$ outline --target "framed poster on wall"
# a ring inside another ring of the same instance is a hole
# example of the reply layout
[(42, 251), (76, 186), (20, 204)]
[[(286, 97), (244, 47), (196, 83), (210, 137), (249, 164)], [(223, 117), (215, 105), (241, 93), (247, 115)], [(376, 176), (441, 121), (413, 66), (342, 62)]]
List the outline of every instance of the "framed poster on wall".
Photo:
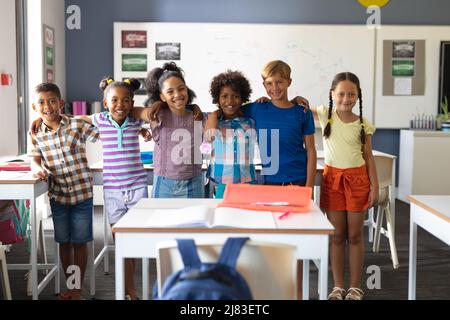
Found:
[(43, 56), (43, 81), (45, 82), (54, 83), (55, 81), (55, 29), (47, 25), (43, 24), (43, 51), (44, 49)]

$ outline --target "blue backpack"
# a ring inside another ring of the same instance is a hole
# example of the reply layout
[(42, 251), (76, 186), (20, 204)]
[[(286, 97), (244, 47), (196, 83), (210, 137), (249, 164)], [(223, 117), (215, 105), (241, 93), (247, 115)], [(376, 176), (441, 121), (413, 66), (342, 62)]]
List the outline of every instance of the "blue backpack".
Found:
[(183, 269), (171, 275), (166, 281), (162, 291), (161, 300), (252, 300), (253, 298), (250, 290), (245, 280), (236, 269), (236, 262), (242, 248), (245, 243), (249, 238), (229, 238), (224, 245), (217, 263), (201, 263), (194, 240), (190, 239), (177, 239), (178, 246), (184, 265)]

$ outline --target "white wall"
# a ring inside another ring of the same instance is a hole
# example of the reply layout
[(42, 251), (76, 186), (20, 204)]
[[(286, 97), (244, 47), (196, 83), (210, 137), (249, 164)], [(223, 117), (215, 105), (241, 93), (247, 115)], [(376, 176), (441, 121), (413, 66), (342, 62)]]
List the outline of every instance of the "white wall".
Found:
[(18, 114), (17, 91), (17, 83), (16, 34), (15, 11), (15, 0), (2, 0), (0, 3), (0, 42), (1, 46), (0, 61), (0, 73), (12, 74), (12, 86), (0, 86), (0, 156), (14, 155), (18, 155)]
[(31, 108), (31, 103), (34, 97), (34, 88), (44, 80), (43, 63), (43, 40), (42, 29), (44, 24), (55, 29), (55, 82), (60, 88), (63, 99), (64, 99), (66, 91), (65, 52), (65, 10), (64, 1), (46, 0), (28, 0), (28, 36), (29, 34), (28, 45), (29, 73), (28, 77), (30, 91), (30, 95), (29, 99), (30, 103), (29, 109), (31, 121), (38, 116)]

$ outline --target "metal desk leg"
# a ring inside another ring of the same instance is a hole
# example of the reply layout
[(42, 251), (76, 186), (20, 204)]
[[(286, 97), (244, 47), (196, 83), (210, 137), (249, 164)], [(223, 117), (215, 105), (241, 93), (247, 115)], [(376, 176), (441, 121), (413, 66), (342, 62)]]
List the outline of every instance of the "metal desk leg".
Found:
[(38, 284), (37, 261), (37, 239), (36, 206), (36, 196), (34, 187), (33, 186), (32, 196), (30, 200), (30, 204), (31, 226), (31, 270), (29, 271), (31, 276), (32, 292), (32, 299), (37, 301), (38, 297)]
[(413, 220), (414, 216), (412, 213), (410, 223), (410, 234), (409, 257), (409, 265), (408, 288), (408, 300), (416, 300), (416, 287), (417, 251), (417, 223), (416, 225)]
[(147, 258), (143, 258), (142, 261), (142, 280), (143, 284), (142, 286), (143, 290), (143, 294), (142, 299), (145, 300), (149, 300), (149, 259)]
[(308, 260), (303, 260), (303, 270), (302, 277), (303, 281), (302, 294), (303, 297), (301, 298), (304, 300), (309, 300), (309, 291), (310, 265), (310, 261)]
[(125, 288), (124, 287), (124, 259), (123, 257), (118, 255), (117, 251), (116, 249), (115, 264), (115, 271), (116, 291), (116, 300), (124, 300), (125, 295), (124, 292)]
[(319, 291), (319, 299), (322, 300), (326, 300), (327, 298), (328, 286), (328, 254), (329, 238), (327, 235), (323, 241), (322, 239), (322, 255), (320, 260), (319, 275), (320, 286)]
[(55, 248), (55, 265), (57, 266), (57, 270), (55, 278), (55, 294), (57, 294), (57, 296), (60, 292), (60, 280), (61, 274), (60, 269), (61, 271), (60, 258), (59, 249), (59, 245), (60, 244), (56, 243)]
[(90, 256), (88, 261), (89, 265), (90, 273), (90, 294), (91, 298), (94, 298), (95, 296), (95, 249), (95, 239), (90, 242)]
[(103, 207), (103, 248), (107, 250), (105, 251), (104, 256), (104, 273), (105, 275), (109, 274), (109, 256), (108, 237), (108, 227), (109, 229), (107, 215), (106, 217), (105, 204)]

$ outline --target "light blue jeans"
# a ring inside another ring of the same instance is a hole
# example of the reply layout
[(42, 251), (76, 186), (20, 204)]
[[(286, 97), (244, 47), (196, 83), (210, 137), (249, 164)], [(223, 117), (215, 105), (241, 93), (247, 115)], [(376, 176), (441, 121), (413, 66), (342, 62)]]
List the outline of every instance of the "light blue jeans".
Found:
[(184, 180), (180, 179), (172, 179), (165, 177), (154, 175), (152, 194), (152, 198), (204, 198), (204, 185), (203, 174), (189, 179)]

